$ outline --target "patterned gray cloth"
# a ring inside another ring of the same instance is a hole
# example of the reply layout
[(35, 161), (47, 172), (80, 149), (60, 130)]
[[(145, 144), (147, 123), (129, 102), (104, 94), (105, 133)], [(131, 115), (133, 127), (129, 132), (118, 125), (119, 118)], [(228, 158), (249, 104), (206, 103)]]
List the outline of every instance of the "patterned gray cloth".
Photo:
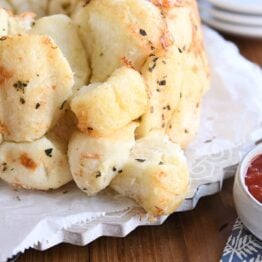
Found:
[(220, 261), (223, 262), (262, 262), (262, 242), (249, 232), (242, 223), (238, 217), (233, 227), (232, 233), (228, 240), (225, 248), (223, 252), (223, 255)]

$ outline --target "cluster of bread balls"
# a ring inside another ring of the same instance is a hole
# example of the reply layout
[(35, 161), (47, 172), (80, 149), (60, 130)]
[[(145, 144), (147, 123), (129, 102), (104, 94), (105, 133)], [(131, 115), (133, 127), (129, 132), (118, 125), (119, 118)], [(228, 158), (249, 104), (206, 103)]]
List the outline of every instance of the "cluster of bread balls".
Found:
[(95, 195), (109, 186), (119, 193), (133, 199), (152, 215), (164, 215), (172, 213), (182, 202), (186, 196), (189, 186), (189, 177), (187, 163), (181, 148), (185, 148), (195, 135), (198, 129), (201, 100), (209, 85), (209, 70), (203, 46), (201, 30), (195, 0), (93, 0), (89, 1), (69, 0), (50, 1), (20, 0), (5, 0), (0, 2), (0, 74), (0, 178), (15, 187), (26, 189), (46, 190), (59, 188), (73, 179), (79, 188), (89, 196)]

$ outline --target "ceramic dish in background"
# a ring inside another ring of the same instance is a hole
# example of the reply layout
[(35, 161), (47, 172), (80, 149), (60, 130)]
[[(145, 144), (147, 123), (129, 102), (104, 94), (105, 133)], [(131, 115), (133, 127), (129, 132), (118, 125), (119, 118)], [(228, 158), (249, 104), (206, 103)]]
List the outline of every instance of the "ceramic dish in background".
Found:
[(232, 10), (230, 11), (245, 13), (261, 15), (262, 13), (262, 1), (260, 0), (248, 0), (250, 1), (244, 0), (209, 0), (211, 3), (219, 7), (228, 10)]
[(223, 32), (224, 32), (236, 35), (254, 38), (257, 38), (262, 39), (262, 26), (250, 26), (231, 23), (230, 23), (214, 18), (212, 15), (207, 12), (202, 10), (202, 12), (200, 9), (201, 18), (204, 23), (210, 26)]
[(233, 23), (241, 25), (254, 26), (258, 26), (262, 27), (262, 15), (254, 15), (238, 13), (233, 12), (219, 8), (214, 5), (210, 4), (208, 1), (204, 0), (200, 0), (198, 5), (201, 13), (204, 12), (209, 13), (213, 18), (221, 20), (226, 22)]
[(245, 183), (245, 178), (248, 168), (253, 160), (258, 156), (262, 154), (262, 143), (248, 153), (239, 166), (236, 173), (233, 192), (235, 204), (236, 209), (239, 216), (243, 223), (249, 230), (252, 233), (258, 238), (262, 241), (262, 204), (253, 197), (249, 191)]

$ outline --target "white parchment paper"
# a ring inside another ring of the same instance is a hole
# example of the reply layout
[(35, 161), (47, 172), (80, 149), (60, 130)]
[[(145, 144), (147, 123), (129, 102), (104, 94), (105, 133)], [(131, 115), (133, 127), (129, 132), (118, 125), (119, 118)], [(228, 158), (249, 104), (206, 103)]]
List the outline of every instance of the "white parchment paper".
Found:
[[(204, 99), (200, 131), (194, 142), (190, 146), (186, 152), (192, 172), (192, 186), (190, 194), (193, 198), (197, 185), (204, 183), (211, 183), (219, 179), (216, 170), (212, 171), (198, 167), (209, 158), (211, 165), (218, 162), (219, 155), (226, 156), (228, 166), (233, 154), (225, 155), (224, 152), (236, 152), (248, 144), (252, 143), (251, 134), (261, 128), (262, 118), (262, 73), (260, 68), (248, 61), (240, 55), (237, 48), (231, 43), (226, 41), (211, 29), (205, 27), (204, 32), (207, 51), (212, 71), (212, 87)], [(4, 183), (0, 181), (0, 261), (4, 261), (13, 255), (52, 237), (56, 233), (73, 225), (82, 222), (89, 222), (110, 213), (124, 211), (135, 206), (134, 202), (110, 192), (105, 192), (95, 197), (89, 198), (77, 189), (73, 183), (57, 191), (48, 193), (36, 192), (14, 191)]]

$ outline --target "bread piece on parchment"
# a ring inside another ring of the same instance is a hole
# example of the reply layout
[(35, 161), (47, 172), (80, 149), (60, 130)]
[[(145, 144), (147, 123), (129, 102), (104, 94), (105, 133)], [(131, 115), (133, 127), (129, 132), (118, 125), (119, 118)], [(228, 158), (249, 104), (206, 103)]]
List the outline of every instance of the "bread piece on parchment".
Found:
[(0, 83), (1, 87), (0, 92), (0, 133), (3, 134), (5, 140), (18, 142), (35, 140), (43, 136), (54, 125), (61, 115), (63, 111), (62, 106), (67, 99), (72, 95), (72, 87), (74, 83), (72, 71), (67, 61), (58, 47), (51, 38), (46, 36), (28, 35), (5, 36), (0, 42)]
[(165, 31), (166, 26), (161, 14), (161, 10), (154, 5), (149, 1), (141, 0), (125, 0), (121, 1), (109, 0), (93, 0), (89, 3), (84, 5), (79, 5), (73, 15), (73, 20), (78, 26), (83, 41), (88, 51), (91, 63), (92, 73), (92, 82), (98, 82), (103, 81), (111, 75), (115, 69), (119, 68), (123, 64), (131, 64), (135, 69), (139, 69), (153, 50), (161, 47), (161, 38)]
[(0, 145), (0, 178), (2, 179), (15, 188), (45, 190), (56, 189), (71, 181), (72, 179), (67, 158), (67, 152), (61, 141), (50, 138), (47, 136), (33, 142), (13, 143), (15, 142), (5, 142)]
[(121, 172), (123, 166), (127, 160), (131, 149), (135, 145), (134, 131), (137, 126), (137, 123), (132, 123), (111, 134), (113, 135), (102, 137), (92, 137), (78, 131), (74, 133), (69, 143), (68, 155), (69, 159), (70, 167), (74, 180), (80, 189), (89, 195), (93, 195), (106, 188), (114, 177)]
[(185, 198), (189, 188), (189, 173), (185, 156), (179, 146), (169, 141), (167, 136), (160, 135), (159, 133), (155, 133), (147, 136), (147, 137), (137, 140), (135, 145), (128, 160), (124, 166), (121, 173), (116, 176), (112, 181), (110, 185), (112, 188), (122, 195), (132, 198), (150, 214), (156, 216), (172, 214), (179, 206)]
[(110, 134), (123, 127), (132, 121), (140, 117), (145, 112), (147, 104), (147, 100), (146, 87), (140, 74), (136, 71), (127, 67), (123, 67), (118, 69), (103, 83), (92, 84), (83, 88), (77, 93), (75, 95), (71, 101), (71, 108), (78, 120), (78, 128), (84, 133), (96, 136), (104, 136)]

